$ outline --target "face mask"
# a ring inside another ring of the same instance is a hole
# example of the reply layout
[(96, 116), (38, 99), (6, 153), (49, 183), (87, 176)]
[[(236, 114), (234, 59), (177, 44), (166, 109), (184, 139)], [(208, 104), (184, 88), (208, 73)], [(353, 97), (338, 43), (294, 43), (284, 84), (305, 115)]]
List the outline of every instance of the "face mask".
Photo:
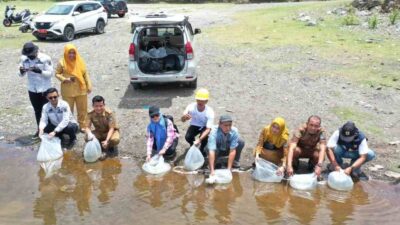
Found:
[(27, 57), (31, 60), (34, 60), (36, 57), (36, 55), (31, 55)]

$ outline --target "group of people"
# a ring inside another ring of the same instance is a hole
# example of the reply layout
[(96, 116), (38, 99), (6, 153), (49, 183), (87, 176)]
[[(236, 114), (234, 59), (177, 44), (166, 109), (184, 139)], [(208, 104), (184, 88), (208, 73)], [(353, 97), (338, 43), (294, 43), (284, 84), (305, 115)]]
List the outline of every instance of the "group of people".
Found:
[[(105, 99), (101, 96), (95, 96), (92, 100), (93, 110), (87, 113), (87, 96), (92, 90), (91, 82), (84, 62), (74, 45), (70, 44), (65, 45), (63, 57), (59, 61), (56, 67), (55, 75), (61, 82), (61, 100), (58, 90), (51, 85), (51, 78), (54, 72), (50, 57), (40, 52), (37, 46), (29, 42), (23, 46), (19, 69), (19, 76), (28, 76), (28, 91), (30, 100), (34, 109), (38, 129), (32, 138), (36, 138), (44, 133), (62, 138), (65, 133), (69, 138), (69, 148), (75, 143), (78, 130), (86, 134), (85, 138), (86, 142), (95, 137), (101, 142), (104, 158), (107, 153), (114, 152), (120, 140), (120, 134), (115, 115), (111, 110), (105, 107)], [(308, 169), (314, 171), (319, 177), (326, 154), (330, 162), (329, 170), (338, 170), (343, 169), (346, 174), (356, 176), (362, 175), (360, 167), (375, 157), (375, 153), (368, 147), (366, 136), (350, 121), (334, 132), (332, 136), (327, 141), (326, 132), (321, 126), (321, 118), (314, 115), (308, 118), (307, 122), (295, 131), (289, 141), (289, 131), (283, 118), (278, 117), (262, 129), (254, 153), (255, 159), (262, 158), (279, 165), (278, 173), (291, 176), (299, 166), (299, 158), (308, 158)], [(209, 95), (208, 90), (202, 88), (196, 91), (195, 97), (196, 101), (186, 107), (181, 118), (182, 123), (190, 120), (190, 124), (185, 135), (185, 139), (190, 146), (194, 145), (198, 146), (204, 157), (208, 159), (208, 165), (212, 177), (216, 165), (227, 160), (227, 169), (240, 168), (240, 157), (245, 144), (239, 133), (237, 128), (233, 126), (233, 118), (229, 115), (223, 115), (219, 117), (218, 125), (214, 125), (214, 110), (208, 105)], [(147, 126), (146, 139), (147, 152), (146, 161), (156, 154), (164, 156), (167, 160), (175, 158), (179, 137), (179, 132), (172, 116), (162, 114), (159, 107), (152, 105), (149, 109), (150, 124)], [(350, 166), (346, 166), (343, 162), (343, 158), (351, 158)], [(77, 109), (77, 123), (73, 115), (75, 104)]]
[[(64, 53), (54, 70), (51, 58), (46, 54), (39, 52), (39, 48), (31, 42), (26, 42), (23, 47), (19, 65), (19, 77), (27, 76), (28, 80), (28, 90), (29, 98), (34, 109), (37, 126), (37, 130), (32, 138), (37, 139), (45, 132), (51, 137), (57, 136), (63, 140), (64, 134), (69, 137), (68, 148), (72, 148), (76, 141), (76, 133), (79, 131), (86, 134), (84, 139), (89, 140), (95, 136), (101, 143), (104, 158), (108, 152), (115, 152), (120, 139), (119, 132), (114, 113), (105, 107), (105, 99), (101, 96), (96, 96), (92, 98), (93, 110), (88, 113), (88, 94), (91, 93), (92, 86), (88, 72), (84, 61), (79, 54), (77, 48), (71, 44), (64, 45)], [(56, 88), (52, 87), (51, 79), (54, 74), (57, 79), (61, 82), (61, 93)], [(73, 114), (75, 105), (77, 113), (77, 122)], [(62, 99), (59, 98), (61, 94)], [(92, 124), (94, 128), (92, 131)]]

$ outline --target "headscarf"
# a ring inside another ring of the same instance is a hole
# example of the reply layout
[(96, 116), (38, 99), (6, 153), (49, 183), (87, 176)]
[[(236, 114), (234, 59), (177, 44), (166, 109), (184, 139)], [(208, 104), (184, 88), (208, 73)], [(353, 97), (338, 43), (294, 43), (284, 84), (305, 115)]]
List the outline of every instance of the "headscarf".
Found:
[[(288, 140), (289, 136), (289, 132), (287, 128), (286, 129), (285, 121), (282, 117), (278, 117), (274, 119), (271, 124), (265, 127), (263, 131), (264, 142), (267, 141), (271, 144), (272, 144), (278, 148), (281, 148)], [(277, 135), (272, 133), (272, 125), (275, 124), (279, 126), (280, 130), (279, 134)]]
[[(86, 67), (85, 63), (79, 54), (76, 47), (72, 44), (66, 44), (64, 48), (64, 56), (62, 60), (61, 58), (62, 64), (64, 66), (67, 73), (75, 76), (77, 79), (79, 83), (81, 90), (85, 90), (87, 88), (86, 83), (83, 76), (86, 72)], [(68, 56), (68, 52), (71, 50), (74, 50), (76, 55), (76, 59), (75, 61), (71, 61)]]
[(155, 143), (156, 143), (157, 151), (157, 153), (162, 149), (164, 145), (167, 138), (167, 129), (165, 125), (165, 121), (163, 116), (160, 112), (160, 118), (158, 122), (154, 122), (150, 117), (150, 123), (147, 128), (148, 132), (149, 132), (153, 135)]

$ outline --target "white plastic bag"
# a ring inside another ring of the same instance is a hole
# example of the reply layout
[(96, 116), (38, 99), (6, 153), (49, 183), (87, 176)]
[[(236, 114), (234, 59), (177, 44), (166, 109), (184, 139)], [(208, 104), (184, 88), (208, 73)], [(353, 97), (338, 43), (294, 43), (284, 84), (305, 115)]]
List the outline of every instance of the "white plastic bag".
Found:
[(282, 181), (283, 177), (283, 175), (278, 176), (277, 174), (278, 166), (268, 161), (261, 158), (257, 158), (255, 162), (256, 166), (255, 170), (253, 171), (252, 175), (254, 179), (263, 182), (276, 182), (278, 183)]
[(213, 176), (209, 178), (207, 183), (213, 184), (211, 183), (223, 184), (227, 184), (231, 182), (232, 180), (232, 174), (230, 170), (228, 169), (218, 169), (214, 171), (214, 176)]
[(315, 173), (311, 173), (309, 174), (302, 174), (298, 175), (298, 174), (292, 176), (289, 183), (292, 188), (300, 190), (310, 190), (314, 189), (317, 185), (317, 177)]
[(150, 174), (155, 174), (153, 175), (162, 174), (168, 172), (171, 168), (170, 164), (164, 162), (164, 158), (163, 157), (159, 155), (154, 155), (150, 160), (150, 161), (143, 164), (142, 169), (146, 172)]
[(346, 174), (345, 174), (343, 170), (339, 170), (341, 171), (335, 171), (330, 173), (328, 177), (328, 186), (333, 189), (341, 191), (348, 191), (352, 189), (354, 184), (352, 178)]
[(97, 138), (92, 138), (92, 140), (87, 142), (84, 149), (84, 160), (89, 163), (97, 161), (101, 156), (102, 152), (101, 150), (101, 146)]
[(40, 165), (43, 169), (45, 173), (45, 178), (49, 178), (50, 177), (61, 168), (63, 158), (61, 156), (61, 158), (54, 160), (45, 162), (41, 162)]
[(61, 141), (58, 137), (54, 137), (50, 138), (47, 134), (45, 134), (41, 136), (41, 143), (37, 156), (37, 161), (46, 162), (46, 161), (50, 161), (58, 159), (63, 156), (63, 153), (61, 147)]
[(186, 155), (184, 162), (184, 167), (185, 169), (190, 171), (194, 171), (202, 167), (204, 163), (204, 158), (200, 150), (194, 144), (189, 150)]

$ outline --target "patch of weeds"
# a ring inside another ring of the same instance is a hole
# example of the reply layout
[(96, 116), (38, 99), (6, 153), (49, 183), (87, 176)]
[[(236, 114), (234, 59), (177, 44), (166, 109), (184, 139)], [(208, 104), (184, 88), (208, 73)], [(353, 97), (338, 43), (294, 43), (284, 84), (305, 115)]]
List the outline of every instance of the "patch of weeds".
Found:
[(375, 15), (373, 15), (373, 16), (369, 18), (368, 23), (369, 29), (376, 29), (378, 24), (378, 17)]
[(352, 107), (333, 107), (331, 110), (337, 117), (344, 121), (348, 121), (350, 120), (354, 122), (360, 129), (365, 131), (369, 134), (373, 134), (376, 138), (384, 138), (383, 132), (381, 128), (373, 124), (373, 122), (374, 116), (368, 113), (360, 111)]
[(389, 16), (389, 20), (391, 25), (395, 25), (396, 22), (400, 16), (400, 11), (396, 9), (394, 9)]
[(343, 20), (343, 24), (347, 26), (359, 25), (359, 21), (357, 17), (354, 13), (350, 13), (350, 12), (349, 10), (349, 14), (345, 16)]

